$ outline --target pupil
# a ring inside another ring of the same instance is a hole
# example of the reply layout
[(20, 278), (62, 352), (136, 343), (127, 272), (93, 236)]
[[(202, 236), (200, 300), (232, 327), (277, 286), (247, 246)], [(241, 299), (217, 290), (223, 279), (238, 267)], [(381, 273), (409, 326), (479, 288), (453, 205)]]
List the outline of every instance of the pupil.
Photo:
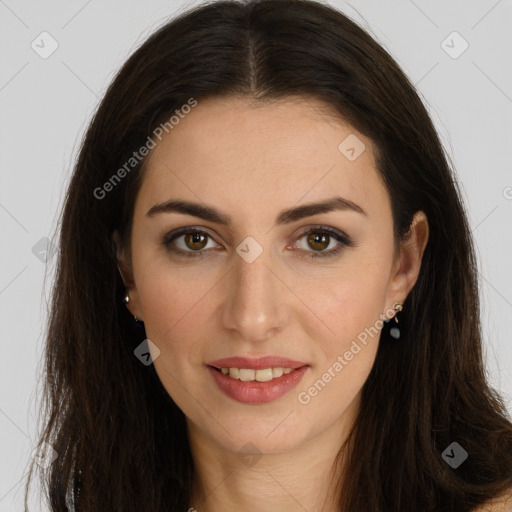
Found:
[[(326, 240), (328, 237), (327, 235), (320, 234), (314, 235), (310, 236), (310, 241), (311, 241), (316, 245), (320, 244), (322, 246), (315, 249), (321, 250), (326, 248), (324, 247), (328, 246), (328, 242), (326, 246)], [(315, 247), (312, 246), (312, 248), (315, 248)]]
[(203, 242), (201, 246), (199, 247), (191, 247), (194, 248), (199, 248), (199, 249), (203, 248), (205, 244), (204, 241), (206, 237), (203, 234), (199, 233), (196, 233), (192, 234), (188, 234), (187, 237), (187, 241), (192, 245), (201, 244), (201, 242)]

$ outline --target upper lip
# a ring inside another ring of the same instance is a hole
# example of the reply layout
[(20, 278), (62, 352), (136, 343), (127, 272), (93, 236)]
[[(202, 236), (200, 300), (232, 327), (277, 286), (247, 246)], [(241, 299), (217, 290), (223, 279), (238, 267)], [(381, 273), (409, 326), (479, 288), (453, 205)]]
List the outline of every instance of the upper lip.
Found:
[(220, 359), (206, 363), (207, 365), (219, 368), (229, 368), (256, 369), (276, 368), (280, 367), (285, 368), (291, 368), (296, 369), (307, 365), (307, 363), (293, 360), (277, 356), (267, 356), (259, 358), (251, 358), (239, 356), (233, 357)]

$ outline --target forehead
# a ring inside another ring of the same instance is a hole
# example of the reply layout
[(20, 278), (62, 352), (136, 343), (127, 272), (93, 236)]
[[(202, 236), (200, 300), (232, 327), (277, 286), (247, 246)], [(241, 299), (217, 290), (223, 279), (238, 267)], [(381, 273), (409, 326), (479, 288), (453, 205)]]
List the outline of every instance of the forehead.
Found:
[(139, 196), (146, 212), (154, 203), (174, 197), (205, 200), (220, 207), (230, 205), (237, 210), (241, 201), (249, 207), (260, 208), (276, 203), (276, 211), (286, 205), (322, 200), (338, 194), (359, 204), (371, 214), (382, 215), (382, 208), (390, 208), (388, 197), (375, 167), (373, 143), (351, 126), (328, 105), (316, 99), (296, 97), (265, 103), (255, 103), (243, 97), (202, 99), (187, 115), (183, 114), (171, 130), (163, 136), (149, 155)]

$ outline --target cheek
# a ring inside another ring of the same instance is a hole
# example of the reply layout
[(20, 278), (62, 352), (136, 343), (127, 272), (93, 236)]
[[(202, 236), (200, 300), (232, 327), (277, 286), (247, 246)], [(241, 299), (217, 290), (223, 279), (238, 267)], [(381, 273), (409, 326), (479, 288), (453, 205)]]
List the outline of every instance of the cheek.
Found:
[[(166, 360), (166, 364), (177, 366), (181, 361), (190, 360), (194, 361), (201, 356), (193, 354), (201, 348), (194, 340), (200, 340), (198, 334), (201, 330), (201, 325), (210, 316), (207, 310), (210, 304), (214, 286), (217, 281), (204, 277), (196, 270), (171, 269), (167, 266), (153, 265), (147, 265), (144, 272), (140, 274), (137, 288), (143, 311), (147, 337), (157, 345), (163, 354), (171, 356)], [(158, 359), (154, 364), (158, 366)]]
[[(361, 252), (358, 257), (348, 260), (341, 270), (329, 279), (323, 281), (312, 291), (311, 287), (304, 286), (302, 293), (307, 294), (306, 301), (329, 329), (323, 328), (315, 333), (309, 330), (309, 338), (317, 342), (318, 363), (310, 377), (301, 385), (299, 400), (302, 404), (311, 403), (316, 410), (326, 417), (334, 416), (347, 408), (359, 393), (370, 372), (375, 360), (379, 342), (382, 323), (380, 315), (384, 312), (387, 283), (387, 262), (385, 256), (379, 259), (367, 257)], [(301, 327), (307, 330), (311, 325), (305, 324)]]
[[(311, 310), (320, 312), (321, 321), (330, 328), (315, 332), (309, 332), (310, 339), (316, 342), (317, 363), (309, 378), (303, 382), (298, 391), (298, 399), (301, 404), (310, 404), (316, 412), (314, 416), (322, 415), (327, 421), (336, 417), (348, 408), (351, 403), (357, 396), (368, 377), (374, 363), (379, 343), (382, 323), (380, 316), (383, 311), (383, 287), (381, 282), (373, 276), (367, 273), (363, 275), (355, 272), (347, 278), (332, 282), (317, 294), (310, 294)], [(303, 325), (303, 329), (309, 328)]]
[[(314, 286), (305, 281), (299, 292), (304, 301), (321, 321), (320, 325), (325, 351), (331, 354), (347, 350), (353, 340), (376, 325), (379, 326), (380, 315), (384, 312), (388, 278), (386, 258), (379, 259), (365, 258), (362, 253), (356, 258), (352, 258), (341, 268), (325, 279), (317, 280)], [(312, 339), (319, 338), (320, 330), (316, 336), (310, 332)]]

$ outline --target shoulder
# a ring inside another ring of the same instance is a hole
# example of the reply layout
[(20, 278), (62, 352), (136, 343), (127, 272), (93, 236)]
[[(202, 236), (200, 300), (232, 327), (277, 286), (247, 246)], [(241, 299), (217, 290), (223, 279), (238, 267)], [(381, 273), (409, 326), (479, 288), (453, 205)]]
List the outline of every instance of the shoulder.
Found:
[(512, 512), (512, 488), (507, 493), (488, 502), (474, 510), (473, 512)]

